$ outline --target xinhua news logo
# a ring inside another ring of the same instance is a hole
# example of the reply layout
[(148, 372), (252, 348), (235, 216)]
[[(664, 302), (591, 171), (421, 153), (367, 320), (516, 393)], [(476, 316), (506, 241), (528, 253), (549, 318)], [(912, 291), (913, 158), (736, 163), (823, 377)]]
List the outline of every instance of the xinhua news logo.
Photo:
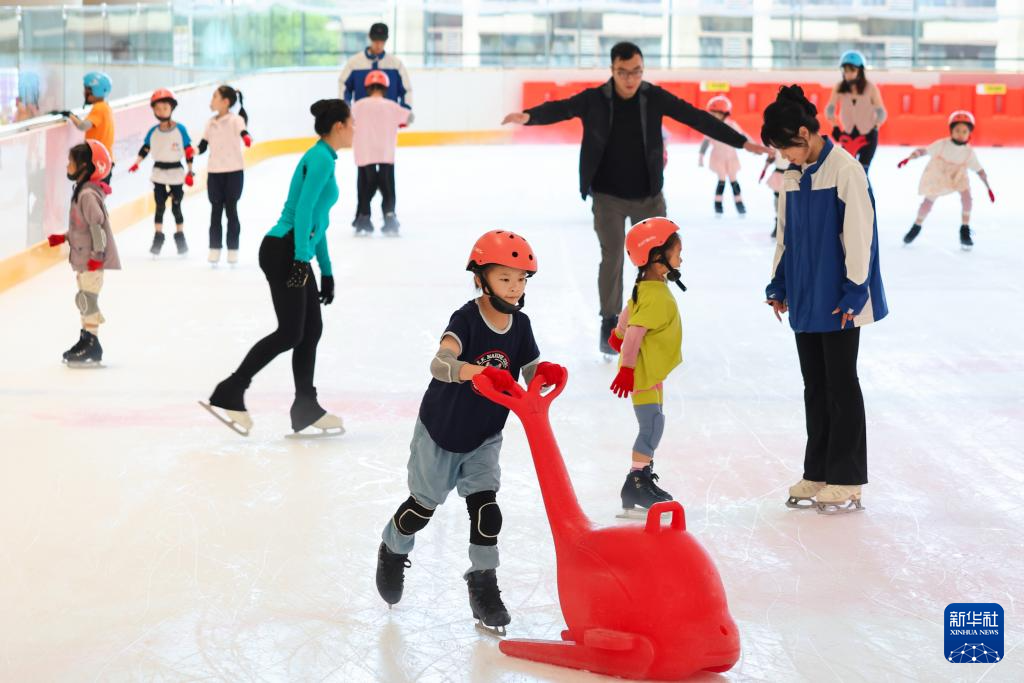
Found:
[(997, 663), (1001, 661), (1004, 653), (1004, 635), (1005, 631), (1004, 610), (998, 603), (952, 603), (945, 608), (945, 657), (949, 663)]

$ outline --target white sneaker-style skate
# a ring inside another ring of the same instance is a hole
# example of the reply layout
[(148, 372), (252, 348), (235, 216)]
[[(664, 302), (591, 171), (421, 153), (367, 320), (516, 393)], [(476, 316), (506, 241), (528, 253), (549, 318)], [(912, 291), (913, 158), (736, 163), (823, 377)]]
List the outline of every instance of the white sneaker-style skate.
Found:
[[(289, 434), (284, 438), (293, 439), (314, 439), (331, 437), (343, 435), (345, 431), (342, 418), (333, 414), (327, 413), (307, 428), (303, 430)], [(320, 431), (311, 431), (315, 429)]]
[(220, 260), (221, 254), (221, 249), (211, 248), (208, 254), (208, 262), (212, 265), (216, 266)]
[(204, 401), (198, 401), (199, 404), (217, 419), (238, 434), (246, 437), (249, 436), (253, 425), (253, 421), (247, 411), (240, 411), (228, 410), (215, 407)]
[(238, 262), (238, 250), (229, 249), (227, 253), (227, 263), (230, 265), (236, 265)]
[(786, 506), (792, 509), (811, 509), (815, 508), (814, 496), (822, 489), (826, 486), (825, 482), (819, 482), (802, 479), (797, 483), (789, 488), (789, 497), (786, 502)]
[(861, 503), (861, 486), (826, 485), (815, 496), (817, 510), (821, 514), (832, 514), (852, 512), (863, 510)]

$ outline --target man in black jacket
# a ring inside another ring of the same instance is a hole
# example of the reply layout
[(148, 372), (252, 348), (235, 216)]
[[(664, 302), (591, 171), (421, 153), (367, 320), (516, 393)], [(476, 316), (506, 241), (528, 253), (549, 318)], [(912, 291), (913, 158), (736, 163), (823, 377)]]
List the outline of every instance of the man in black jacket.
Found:
[(522, 112), (506, 115), (502, 124), (545, 125), (579, 117), (584, 125), (579, 170), (581, 196), (593, 196), (594, 227), (599, 239), (602, 255), (598, 279), (601, 317), (600, 348), (605, 353), (613, 353), (607, 342), (623, 304), (622, 272), (624, 260), (625, 220), (633, 224), (645, 219), (667, 214), (664, 196), (662, 118), (668, 116), (722, 142), (755, 153), (770, 153), (767, 148), (754, 143), (710, 114), (689, 104), (656, 85), (643, 81), (643, 58), (640, 48), (633, 43), (620, 42), (611, 49), (612, 78), (602, 86), (585, 90), (565, 100), (549, 101)]

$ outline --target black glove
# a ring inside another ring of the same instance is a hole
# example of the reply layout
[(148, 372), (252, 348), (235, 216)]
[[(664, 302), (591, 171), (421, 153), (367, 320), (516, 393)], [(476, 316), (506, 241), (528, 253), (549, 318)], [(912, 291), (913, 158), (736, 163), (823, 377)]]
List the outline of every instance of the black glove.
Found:
[(840, 127), (834, 126), (831, 134), (833, 139), (838, 142), (840, 138), (844, 133)]
[(322, 275), (321, 278), (320, 295), (319, 300), (322, 305), (329, 305), (334, 301), (335, 282), (333, 276), (327, 275)]
[(290, 288), (301, 288), (306, 286), (310, 273), (310, 267), (309, 263), (296, 260), (292, 263), (289, 275), (286, 282), (286, 286)]

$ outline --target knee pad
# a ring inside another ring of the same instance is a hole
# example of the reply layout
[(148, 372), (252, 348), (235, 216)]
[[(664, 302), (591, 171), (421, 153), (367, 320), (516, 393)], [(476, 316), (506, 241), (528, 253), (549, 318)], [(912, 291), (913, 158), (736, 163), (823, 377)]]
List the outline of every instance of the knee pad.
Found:
[(725, 187), (725, 181), (719, 181), (716, 186), (716, 195), (720, 195), (724, 193)]
[(100, 311), (98, 304), (98, 294), (79, 290), (75, 297), (75, 303), (83, 317), (98, 314)]
[(475, 545), (492, 546), (497, 545), (497, 538), (502, 526), (502, 517), (500, 509), (496, 501), (496, 492), (492, 491), (473, 493), (466, 497), (466, 502), (470, 519), (470, 543)]
[(398, 509), (393, 516), (393, 521), (397, 530), (403, 535), (410, 536), (423, 529), (434, 515), (434, 510), (422, 505), (411, 495)]

